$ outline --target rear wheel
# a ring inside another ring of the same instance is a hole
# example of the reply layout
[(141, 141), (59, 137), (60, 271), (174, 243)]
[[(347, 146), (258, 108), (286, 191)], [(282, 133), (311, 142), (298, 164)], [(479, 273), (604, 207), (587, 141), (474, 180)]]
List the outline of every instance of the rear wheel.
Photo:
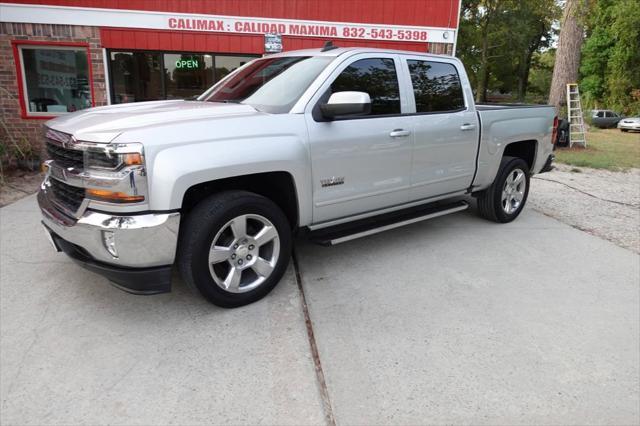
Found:
[(197, 289), (207, 300), (219, 306), (228, 308), (242, 306), (258, 300), (267, 295), (277, 284), (286, 270), (291, 252), (291, 229), (286, 217), (279, 207), (267, 198), (252, 193), (241, 191), (231, 191), (214, 195), (204, 200), (193, 209), (186, 218), (181, 235), (179, 251), (179, 267), (185, 281), (193, 288)]
[(490, 187), (478, 194), (478, 209), (481, 216), (487, 219), (500, 223), (506, 223), (515, 219), (521, 212), (526, 202), (528, 195), (530, 179), (528, 166), (526, 162), (520, 158), (510, 157), (503, 157), (496, 179)]

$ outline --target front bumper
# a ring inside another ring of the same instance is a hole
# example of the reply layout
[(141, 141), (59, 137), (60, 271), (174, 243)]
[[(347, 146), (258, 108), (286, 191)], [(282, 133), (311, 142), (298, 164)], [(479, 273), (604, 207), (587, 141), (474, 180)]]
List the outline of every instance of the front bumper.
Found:
[[(60, 211), (52, 201), (52, 194), (43, 186), (38, 194), (38, 201), (43, 217), (42, 222), (52, 236), (56, 246), (82, 265), (105, 276), (122, 288), (135, 293), (157, 293), (170, 290), (171, 266), (174, 262), (177, 244), (180, 216), (178, 212), (122, 215), (114, 215), (86, 210), (79, 219), (71, 218)], [(118, 256), (112, 255), (107, 249), (104, 242), (104, 236), (107, 232), (112, 234)]]

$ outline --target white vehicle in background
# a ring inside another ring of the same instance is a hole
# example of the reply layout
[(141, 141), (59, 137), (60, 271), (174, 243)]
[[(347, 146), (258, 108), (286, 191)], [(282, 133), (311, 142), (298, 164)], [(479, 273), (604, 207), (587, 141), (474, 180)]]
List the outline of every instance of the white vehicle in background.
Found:
[(640, 117), (630, 117), (628, 118), (624, 118), (619, 121), (616, 127), (623, 132), (634, 131), (640, 131)]
[(557, 122), (554, 107), (535, 105), (476, 105), (464, 67), (457, 58), (402, 51), (359, 48), (339, 48), (329, 45), (322, 49), (286, 52), (251, 61), (216, 84), (195, 101), (177, 100), (135, 103), (94, 108), (62, 116), (47, 123), (48, 172), (38, 196), (44, 227), (56, 247), (87, 268), (104, 275), (121, 288), (134, 293), (151, 294), (170, 291), (172, 268), (177, 265), (186, 283), (218, 306), (235, 307), (254, 302), (269, 293), (283, 276), (291, 255), (293, 234), (302, 234), (322, 244), (332, 245), (468, 208), (467, 196), (476, 196), (481, 216), (502, 224), (516, 219), (527, 201), (530, 175), (550, 170)]

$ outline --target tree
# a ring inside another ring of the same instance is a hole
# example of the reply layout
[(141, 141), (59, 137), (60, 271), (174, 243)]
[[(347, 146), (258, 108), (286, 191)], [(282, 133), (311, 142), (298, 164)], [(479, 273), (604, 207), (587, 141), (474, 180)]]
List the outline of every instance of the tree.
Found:
[(534, 53), (538, 52), (543, 48), (548, 48), (551, 42), (552, 30), (552, 23), (557, 16), (558, 10), (555, 0), (539, 0), (535, 1), (517, 1), (512, 13), (513, 17), (511, 26), (514, 30), (511, 35), (509, 45), (514, 58), (514, 72), (517, 84), (516, 91), (516, 97), (518, 101), (524, 101), (527, 90), (530, 70)]
[(532, 59), (532, 64), (527, 89), (529, 94), (534, 96), (535, 102), (547, 102), (548, 96), (550, 89), (552, 76), (555, 60), (555, 49), (549, 49), (542, 52), (535, 52)]
[(566, 0), (556, 54), (556, 58), (549, 97), (549, 103), (555, 106), (558, 112), (565, 103), (566, 91), (566, 85), (569, 83), (577, 83), (580, 63), (581, 48), (584, 38), (584, 21), (583, 16), (586, 10), (586, 2), (583, 0)]
[(640, 112), (640, 100), (637, 96), (637, 92), (640, 88), (640, 11), (637, 0), (621, 0), (619, 6), (614, 12), (614, 21), (612, 29), (616, 36), (616, 42), (612, 50), (608, 68), (607, 85), (608, 92), (607, 101), (610, 107), (629, 114)]
[(461, 23), (460, 36), (460, 56), (467, 64), (474, 84), (476, 88), (476, 102), (482, 102), (486, 101), (490, 72), (491, 62), (502, 55), (493, 52), (496, 48), (504, 44), (504, 31), (505, 27), (501, 19), (507, 0), (464, 0), (461, 14), (463, 19)]
[(600, 0), (594, 8), (587, 25), (587, 37), (582, 50), (583, 60), (580, 68), (581, 78), (580, 84), (588, 105), (610, 108), (628, 114), (636, 114), (640, 112), (640, 100), (637, 95), (640, 88), (640, 22), (640, 11), (635, 0)]
[(524, 100), (527, 91), (528, 79), (534, 53), (549, 46), (552, 33), (552, 24), (558, 13), (558, 9), (555, 0), (463, 0), (462, 6), (458, 54), (467, 67), (471, 82), (476, 89), (476, 101), (486, 101), (489, 90), (507, 94), (515, 93), (515, 97), (520, 101)]

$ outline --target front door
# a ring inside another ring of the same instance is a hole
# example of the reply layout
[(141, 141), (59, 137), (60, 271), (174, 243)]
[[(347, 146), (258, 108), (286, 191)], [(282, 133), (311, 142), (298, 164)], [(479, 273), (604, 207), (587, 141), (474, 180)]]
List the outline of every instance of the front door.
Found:
[[(319, 92), (321, 96), (308, 107), (306, 118), (309, 133), (313, 182), (313, 222), (317, 223), (366, 212), (407, 202), (411, 168), (412, 148), (411, 118), (401, 114), (407, 103), (401, 101), (406, 97), (405, 90), (398, 77), (399, 58), (395, 55), (384, 54), (368, 55), (362, 54), (349, 59), (338, 67)], [(318, 116), (319, 104), (326, 102), (330, 94), (342, 91), (357, 91), (369, 93), (372, 104), (371, 111), (367, 116), (344, 117), (325, 122)]]

